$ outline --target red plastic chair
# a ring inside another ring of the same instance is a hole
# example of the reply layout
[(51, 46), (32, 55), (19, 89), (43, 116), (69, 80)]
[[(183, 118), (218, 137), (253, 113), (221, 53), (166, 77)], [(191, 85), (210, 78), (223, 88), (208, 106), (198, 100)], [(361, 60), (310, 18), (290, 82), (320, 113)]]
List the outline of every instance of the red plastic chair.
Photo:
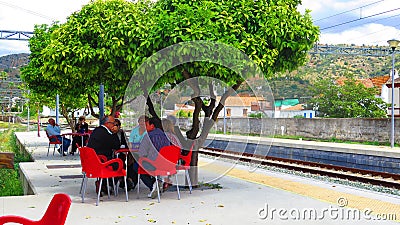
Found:
[(189, 186), (190, 195), (192, 192), (192, 188), (191, 181), (189, 173), (190, 165), (192, 157), (193, 148), (194, 148), (196, 142), (194, 140), (193, 144), (192, 144), (188, 154), (186, 155), (184, 155), (180, 154), (179, 159), (180, 160), (181, 160), (185, 163), (183, 164), (178, 164), (176, 167), (177, 170), (184, 170), (185, 172), (185, 176)]
[[(79, 194), (83, 194), (82, 193), (83, 186), (86, 176), (85, 170), (84, 172), (82, 168), (82, 180)], [(102, 163), (106, 162), (107, 161), (107, 157), (103, 155), (98, 155), (98, 157)], [(77, 143), (76, 146), (77, 144), (77, 149), (81, 148), (80, 147)]]
[(26, 225), (64, 225), (66, 218), (68, 214), (71, 203), (70, 197), (66, 194), (59, 193), (54, 195), (45, 213), (41, 219), (37, 221), (34, 221), (20, 216), (10, 215), (4, 216), (0, 216), (0, 225), (8, 223), (14, 223)]
[(88, 136), (86, 140), (84, 145), (86, 146), (87, 145), (91, 134), (92, 134), (93, 130), (88, 129), (87, 135), (88, 133), (87, 137)]
[[(123, 163), (121, 159), (114, 159), (107, 161), (103, 163), (101, 162), (99, 157), (93, 149), (88, 147), (82, 147), (78, 148), (80, 152), (80, 156), (82, 168), (82, 172), (84, 173), (83, 189), (82, 194), (82, 202), (84, 202), (84, 198), (86, 190), (87, 184), (87, 178), (99, 178), (100, 180), (99, 189), (102, 187), (102, 182), (105, 177), (107, 181), (107, 185), (108, 197), (110, 196), (108, 178), (120, 177), (124, 177), (126, 197), (126, 201), (128, 201), (128, 195), (126, 179), (126, 170), (123, 169)], [(110, 164), (117, 163), (119, 167), (114, 171)], [(101, 191), (99, 190), (97, 196), (96, 206), (98, 205)], [(116, 189), (114, 184), (114, 191)], [(117, 185), (120, 183), (118, 181)]]
[[(159, 152), (158, 156), (154, 161), (144, 157), (138, 159), (138, 165), (139, 163), (138, 172), (138, 176), (137, 195), (139, 198), (139, 190), (140, 174), (147, 174), (156, 177), (156, 183), (158, 198), (158, 202), (160, 202), (160, 193), (159, 186), (157, 180), (158, 176), (167, 176), (175, 174), (176, 182), (177, 189), (178, 199), (180, 199), (180, 195), (177, 174), (176, 165), (179, 158), (180, 152), (180, 148), (171, 144), (170, 146), (166, 146), (161, 148)], [(148, 164), (155, 168), (154, 170), (147, 170), (143, 168), (143, 164)]]
[(56, 147), (56, 146), (58, 143), (61, 147), (62, 149), (62, 143), (59, 139), (58, 141), (57, 135), (56, 137), (55, 135), (49, 136), (46, 130), (46, 136), (47, 136), (49, 140), (48, 149), (47, 156), (49, 155), (49, 151), (51, 143), (52, 144), (54, 144), (53, 155), (54, 155)]

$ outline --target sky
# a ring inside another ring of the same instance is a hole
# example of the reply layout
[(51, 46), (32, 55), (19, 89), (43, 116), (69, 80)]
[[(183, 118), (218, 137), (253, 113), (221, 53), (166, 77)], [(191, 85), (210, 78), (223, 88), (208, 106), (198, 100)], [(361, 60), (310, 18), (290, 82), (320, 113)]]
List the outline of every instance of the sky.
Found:
[[(400, 39), (400, 0), (303, 0), (302, 5), (298, 7), (298, 10), (303, 13), (305, 9), (309, 9), (315, 25), (319, 26), (321, 31), (319, 44), (349, 44), (375, 46), (388, 46), (387, 40), (392, 39)], [(87, 4), (91, 0), (0, 0), (0, 30), (27, 31), (33, 31), (35, 24), (50, 24), (54, 21), (65, 22), (67, 17), (72, 13), (81, 9), (83, 5)], [(0, 56), (17, 53), (29, 53), (28, 41), (0, 40)]]

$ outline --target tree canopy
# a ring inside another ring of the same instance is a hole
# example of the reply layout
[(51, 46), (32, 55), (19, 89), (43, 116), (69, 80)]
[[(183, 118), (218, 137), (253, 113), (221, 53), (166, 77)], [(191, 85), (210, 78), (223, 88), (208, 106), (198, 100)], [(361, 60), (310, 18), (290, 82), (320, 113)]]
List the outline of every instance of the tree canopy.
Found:
[[(303, 16), (296, 9), (299, 1), (262, 0), (258, 1), (236, 0), (218, 1), (214, 0), (204, 1), (178, 0), (162, 0), (156, 2), (149, 14), (148, 24), (145, 28), (147, 36), (141, 43), (149, 53), (156, 52), (172, 45), (188, 41), (205, 40), (229, 45), (243, 52), (261, 68), (266, 78), (270, 77), (276, 72), (293, 70), (304, 63), (306, 59), (307, 51), (311, 48), (318, 38), (319, 31), (317, 27), (313, 25), (311, 18), (307, 11)], [(177, 66), (166, 73), (158, 81), (160, 87), (167, 82), (173, 86), (183, 81), (194, 77), (203, 76), (213, 77), (231, 86), (232, 90), (236, 90), (245, 78), (230, 69), (218, 64), (207, 62), (191, 62)], [(205, 106), (198, 96), (194, 100), (196, 109), (193, 115), (193, 128), (187, 134), (190, 139), (196, 138), (199, 130), (197, 126), (199, 122), (197, 118), (200, 110), (205, 111), (207, 117), (211, 117), (215, 121), (219, 112), (223, 107), (223, 100), (217, 107), (212, 100), (210, 106)], [(218, 52), (213, 49), (206, 49), (206, 51), (214, 52), (220, 58), (224, 58), (224, 53)], [(199, 48), (192, 51), (201, 51)], [(194, 90), (199, 88), (191, 86)], [(226, 97), (232, 93), (226, 93)], [(208, 95), (213, 96), (213, 92)]]
[(52, 32), (60, 26), (56, 23), (49, 26), (47, 25), (36, 25), (34, 31), (34, 35), (29, 41), (30, 52), (31, 51), (29, 64), (21, 70), (21, 78), (26, 84), (25, 89), (29, 89), (31, 91), (28, 97), (31, 99), (31, 104), (40, 104), (37, 106), (46, 105), (51, 107), (55, 106), (56, 95), (58, 95), (62, 101), (61, 108), (61, 114), (66, 118), (72, 130), (74, 126), (74, 122), (71, 116), (75, 110), (83, 108), (87, 105), (83, 94), (79, 92), (79, 89), (67, 86), (68, 79), (61, 79), (57, 76), (47, 75), (42, 72), (42, 68), (45, 62), (42, 52), (49, 44), (51, 41)]
[(366, 88), (363, 83), (350, 76), (346, 77), (341, 84), (338, 79), (330, 78), (326, 78), (316, 82), (312, 89), (314, 96), (311, 101), (312, 107), (325, 117), (338, 118), (378, 118), (387, 117), (387, 113), (386, 110), (388, 106), (381, 98), (375, 97), (379, 93), (376, 87)]
[[(73, 95), (88, 95), (89, 105), (96, 100), (93, 97), (100, 83), (104, 84), (106, 93), (112, 100), (112, 114), (116, 111), (127, 101), (134, 101), (133, 97), (124, 100), (125, 89), (129, 89), (132, 96), (143, 95), (147, 98), (146, 103), (150, 114), (158, 118), (149, 94), (169, 83), (172, 88), (181, 84), (192, 89), (192, 100), (195, 104), (192, 129), (185, 133), (188, 140), (198, 139), (200, 128), (199, 114), (202, 110), (210, 124), (216, 121), (226, 99), (233, 94), (248, 77), (263, 76), (267, 79), (277, 72), (290, 71), (305, 63), (307, 52), (318, 39), (319, 29), (314, 25), (308, 12), (302, 14), (296, 10), (300, 0), (259, 0), (255, 1), (241, 0), (203, 0), (199, 1), (187, 0), (160, 0), (154, 3), (143, 1), (130, 2), (123, 0), (94, 0), (78, 11), (69, 16), (66, 23), (53, 26), (39, 34), (36, 39), (43, 37), (43, 43), (32, 56), (33, 62), (30, 66), (36, 77), (42, 75), (42, 82), (55, 85), (53, 91)], [(215, 87), (216, 81), (229, 85), (218, 104), (216, 101)], [(201, 85), (208, 87), (207, 95), (210, 100), (206, 105), (199, 93)], [(198, 141), (198, 147), (202, 145), (211, 127), (201, 130), (201, 141)], [(39, 83), (28, 79), (30, 88), (40, 91)], [(205, 60), (186, 60), (196, 55)], [(191, 79), (199, 77), (213, 78), (208, 80)], [(142, 66), (155, 63), (154, 67)], [(168, 67), (164, 74), (159, 73)], [(150, 71), (138, 71), (146, 68)], [(255, 66), (260, 70), (253, 70)]]
[[(111, 113), (120, 110), (124, 101), (124, 93), (128, 83), (138, 66), (154, 53), (172, 45), (186, 41), (205, 40), (227, 44), (245, 53), (260, 67), (267, 78), (276, 72), (296, 69), (305, 62), (307, 51), (318, 38), (318, 28), (314, 25), (307, 11), (303, 16), (295, 9), (300, 1), (295, 0), (223, 1), (160, 0), (155, 3), (144, 1), (130, 2), (122, 0), (94, 0), (70, 16), (65, 24), (56, 24), (50, 27), (38, 27), (31, 44), (31, 61), (25, 74), (25, 79), (32, 90), (46, 91), (45, 83), (52, 87), (51, 92), (64, 93), (77, 96), (88, 95), (89, 105), (96, 105), (97, 87), (100, 83), (105, 84), (105, 91), (112, 100)], [(210, 76), (218, 79), (237, 89), (244, 79), (232, 70), (218, 64), (206, 62), (190, 62), (175, 67), (162, 76), (150, 90), (154, 90), (168, 83), (173, 86), (189, 78), (199, 76)], [(139, 77), (134, 85), (139, 93), (148, 91), (146, 77)], [(155, 79), (149, 75), (149, 80)], [(193, 138), (197, 132), (193, 131)]]

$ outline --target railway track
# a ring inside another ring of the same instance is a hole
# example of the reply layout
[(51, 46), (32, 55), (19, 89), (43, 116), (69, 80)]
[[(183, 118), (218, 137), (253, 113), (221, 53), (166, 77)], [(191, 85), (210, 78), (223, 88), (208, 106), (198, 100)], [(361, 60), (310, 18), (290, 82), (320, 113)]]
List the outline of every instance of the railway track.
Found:
[(207, 155), (214, 156), (247, 162), (252, 162), (258, 164), (272, 166), (297, 171), (319, 175), (339, 178), (354, 181), (398, 189), (400, 190), (400, 174), (394, 174), (351, 168), (326, 164), (287, 159), (267, 156), (262, 156), (246, 153), (238, 153), (233, 151), (204, 147), (198, 152)]

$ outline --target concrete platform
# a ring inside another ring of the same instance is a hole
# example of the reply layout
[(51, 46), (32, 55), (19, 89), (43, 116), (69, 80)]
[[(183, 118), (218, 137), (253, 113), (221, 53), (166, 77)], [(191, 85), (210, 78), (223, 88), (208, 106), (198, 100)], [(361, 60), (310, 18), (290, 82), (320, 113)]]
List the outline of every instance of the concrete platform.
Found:
[[(195, 189), (191, 195), (188, 190), (182, 189), (181, 194), (181, 201), (177, 199), (176, 191), (172, 188), (161, 196), (161, 204), (155, 199), (147, 198), (148, 189), (141, 183), (140, 199), (136, 199), (136, 189), (129, 193), (129, 201), (125, 202), (124, 193), (112, 198), (102, 197), (99, 206), (95, 206), (96, 197), (94, 187), (94, 179), (89, 180), (86, 200), (83, 204), (79, 194), (81, 169), (76, 166), (80, 163), (78, 155), (62, 157), (58, 154), (47, 157), (47, 139), (44, 133), (38, 138), (36, 132), (24, 132), (16, 134), (18, 139), (33, 156), (35, 162), (20, 164), (27, 182), (32, 186), (33, 195), (0, 198), (0, 215), (20, 215), (33, 219), (39, 219), (43, 214), (53, 195), (60, 192), (69, 194), (73, 202), (66, 223), (67, 225), (86, 224), (209, 224), (216, 225), (243, 224), (397, 224), (393, 220), (378, 220), (377, 216), (391, 217), (396, 220), (400, 221), (400, 197), (392, 196), (294, 176), (287, 174), (277, 173), (211, 158), (200, 157), (199, 178), (201, 182), (219, 183), (222, 189), (213, 189), (205, 187)], [(184, 174), (180, 174), (181, 180)], [(350, 218), (346, 217), (350, 212)]]

